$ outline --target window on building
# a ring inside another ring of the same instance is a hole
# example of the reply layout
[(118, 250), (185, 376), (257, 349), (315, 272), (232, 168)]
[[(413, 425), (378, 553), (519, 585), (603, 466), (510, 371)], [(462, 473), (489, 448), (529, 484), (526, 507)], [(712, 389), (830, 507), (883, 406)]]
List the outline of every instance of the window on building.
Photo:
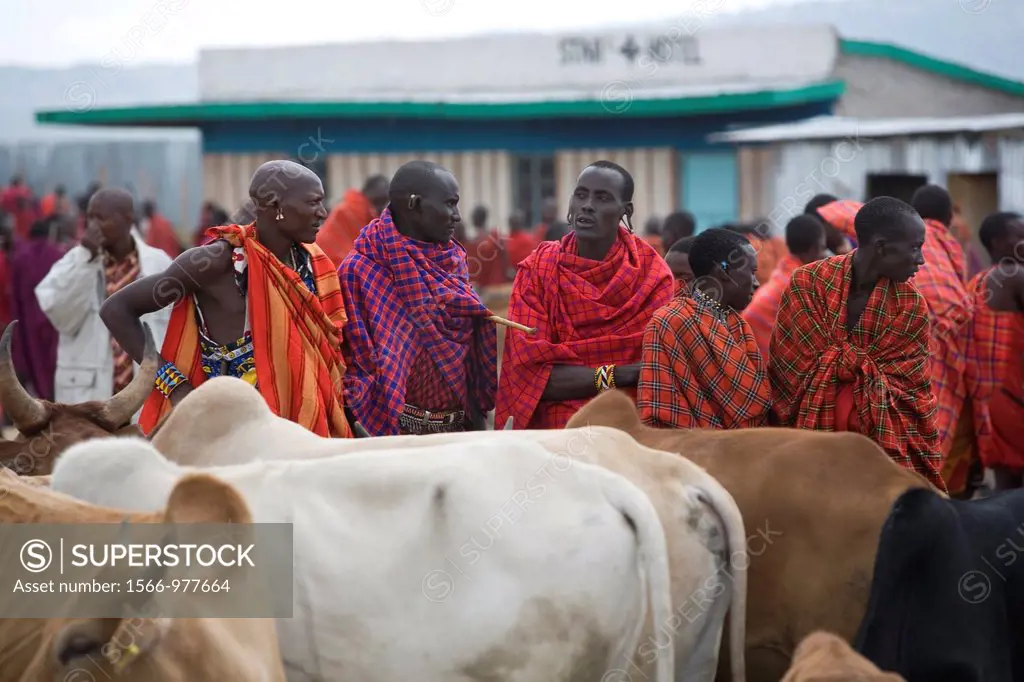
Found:
[(553, 155), (516, 155), (512, 157), (513, 208), (524, 212), (527, 225), (535, 225), (540, 221), (542, 204), (545, 198), (554, 196), (556, 187), (555, 172), (555, 161)]
[(869, 174), (866, 179), (867, 195), (865, 201), (881, 196), (890, 196), (910, 204), (913, 195), (916, 190), (927, 183), (927, 176), (923, 175), (895, 174)]

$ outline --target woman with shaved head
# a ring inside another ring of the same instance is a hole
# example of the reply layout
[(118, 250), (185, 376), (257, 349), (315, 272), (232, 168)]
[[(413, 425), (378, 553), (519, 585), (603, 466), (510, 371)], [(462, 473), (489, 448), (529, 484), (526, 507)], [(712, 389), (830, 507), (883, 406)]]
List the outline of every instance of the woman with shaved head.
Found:
[(341, 353), (341, 332), (346, 319), (338, 279), (332, 263), (314, 243), (325, 213), (323, 184), (311, 170), (291, 161), (271, 161), (257, 168), (248, 191), (256, 216), (252, 223), (208, 228), (209, 242), (182, 253), (165, 271), (139, 280), (106, 301), (100, 313), (112, 333), (135, 360), (141, 359), (144, 345), (140, 316), (174, 305), (155, 389), (143, 408), (140, 425), (148, 435), (179, 401), (207, 378), (224, 375), (239, 377), (257, 388), (273, 412), (325, 437), (351, 437), (352, 432), (344, 411), (340, 389), (345, 368)]

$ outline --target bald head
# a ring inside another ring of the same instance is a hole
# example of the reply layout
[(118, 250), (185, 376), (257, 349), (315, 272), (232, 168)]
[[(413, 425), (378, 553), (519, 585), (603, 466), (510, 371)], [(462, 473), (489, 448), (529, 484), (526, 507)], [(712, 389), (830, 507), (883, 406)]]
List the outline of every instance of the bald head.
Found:
[(249, 189), (249, 196), (258, 208), (277, 208), (281, 201), (298, 192), (306, 192), (312, 187), (323, 187), (320, 179), (314, 172), (302, 165), (289, 160), (273, 160), (265, 163), (258, 167), (253, 175)]
[(94, 193), (90, 199), (90, 207), (93, 203), (100, 204), (106, 208), (111, 212), (120, 212), (128, 215), (132, 215), (134, 211), (134, 200), (131, 194), (125, 190), (120, 188), (103, 188)]
[(107, 187), (96, 191), (89, 200), (87, 206), (87, 218), (90, 228), (98, 229), (101, 236), (99, 243), (102, 248), (118, 256), (124, 256), (135, 249), (130, 234), (134, 219), (134, 203), (132, 195), (124, 189)]
[(459, 186), (453, 174), (446, 168), (430, 161), (416, 160), (403, 165), (395, 174), (391, 181), (389, 195), (390, 209), (397, 228), (403, 234), (416, 240), (440, 243), (445, 243), (451, 240), (461, 219), (458, 208), (459, 196)]
[(266, 243), (274, 243), (280, 240), (284, 243), (313, 243), (327, 213), (323, 203), (325, 197), (323, 185), (316, 173), (302, 165), (289, 160), (276, 160), (262, 164), (254, 173), (250, 184), (249, 193), (260, 238)]

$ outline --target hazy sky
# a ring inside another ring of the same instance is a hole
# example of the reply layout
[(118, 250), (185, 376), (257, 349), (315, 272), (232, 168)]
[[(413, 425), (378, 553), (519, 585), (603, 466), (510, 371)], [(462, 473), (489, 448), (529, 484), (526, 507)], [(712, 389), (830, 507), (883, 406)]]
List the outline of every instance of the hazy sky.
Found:
[(96, 62), (116, 51), (120, 61), (152, 62), (191, 61), (202, 47), (280, 45), (383, 39), (438, 38), (499, 30), (569, 30), (679, 17), (692, 13), (715, 13), (767, 6), (793, 0), (304, 0), (76, 0), (42, 0), (38, 2), (5, 0), (4, 18), (0, 23), (0, 65), (64, 66), (85, 61)]

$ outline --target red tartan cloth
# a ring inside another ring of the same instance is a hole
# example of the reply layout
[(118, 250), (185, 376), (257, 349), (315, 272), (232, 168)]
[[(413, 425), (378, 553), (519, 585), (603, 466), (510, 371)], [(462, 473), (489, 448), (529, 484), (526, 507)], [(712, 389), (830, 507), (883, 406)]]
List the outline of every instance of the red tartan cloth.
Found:
[[(976, 275), (968, 286), (975, 303), (974, 315), (968, 327), (968, 341), (966, 348), (965, 382), (973, 413), (973, 420), (979, 458), (986, 467), (1006, 467), (1017, 470), (1024, 469), (1024, 438), (1014, 437), (1024, 424), (1024, 407), (1014, 404), (1013, 397), (1021, 398), (1022, 384), (1019, 379), (1024, 358), (1024, 313), (994, 310), (988, 306), (988, 277), (994, 268), (990, 268)], [(1010, 395), (1005, 395), (1004, 388), (1009, 389)]]
[(504, 425), (510, 415), (515, 429), (563, 428), (568, 420), (588, 400), (540, 401), (554, 365), (593, 367), (614, 363), (620, 365), (640, 362), (644, 329), (656, 310), (671, 301), (674, 289), (673, 278), (667, 264), (648, 243), (620, 227), (618, 239), (602, 262), (578, 257), (575, 233), (570, 233), (557, 242), (543, 242), (519, 265), (510, 300), (509, 318), (538, 330), (533, 336), (511, 329), (507, 329), (499, 386), (495, 424)]
[(348, 370), (344, 379), (346, 403), (370, 436), (397, 435), (412, 365), (420, 346), (424, 344), (448, 386), (458, 395), (459, 403), (467, 409), (473, 404), (483, 415), (494, 407), (496, 380), (497, 340), (495, 324), (482, 318), (492, 315), (469, 284), (466, 251), (457, 241), (440, 244), (421, 242), (402, 236), (392, 222), (390, 210), (386, 208), (379, 218), (366, 225), (338, 269), (348, 316), (344, 354)]
[(691, 296), (680, 296), (656, 312), (644, 335), (642, 364), (637, 391), (637, 405), (644, 423), (661, 428), (699, 428), (728, 429), (766, 426), (771, 403), (771, 392), (765, 366), (750, 328), (738, 313), (730, 309), (725, 310), (721, 319), (711, 304), (699, 292)]
[(424, 344), (416, 354), (410, 372), (410, 376), (415, 377), (415, 381), (407, 383), (405, 398), (405, 403), (431, 412), (464, 409), (459, 396), (466, 395), (465, 380), (465, 373), (462, 374), (463, 384), (455, 391), (448, 384), (434, 362), (427, 347)]
[(775, 408), (781, 426), (828, 431), (842, 430), (836, 422), (836, 395), (842, 384), (853, 385), (853, 403), (860, 432), (875, 441), (899, 464), (920, 473), (945, 492), (935, 419), (935, 401), (927, 372), (930, 333), (926, 303), (913, 285), (882, 280), (876, 285), (852, 333), (846, 331), (847, 305), (855, 253), (828, 258), (797, 269), (781, 301), (771, 345), (769, 372)]
[(782, 295), (789, 284), (792, 274), (803, 263), (796, 256), (788, 255), (780, 260), (768, 280), (757, 289), (751, 301), (742, 313), (742, 317), (749, 324), (765, 364), (770, 356), (770, 341)]
[(931, 326), (929, 365), (928, 369), (937, 403), (936, 424), (939, 434), (939, 448), (944, 457), (948, 454), (967, 393), (964, 378), (966, 362), (965, 350), (968, 324), (973, 314), (972, 300), (966, 289), (966, 266), (961, 246), (945, 226), (937, 221), (925, 220), (926, 236), (922, 251), (925, 262), (911, 282), (921, 293), (927, 304)]

